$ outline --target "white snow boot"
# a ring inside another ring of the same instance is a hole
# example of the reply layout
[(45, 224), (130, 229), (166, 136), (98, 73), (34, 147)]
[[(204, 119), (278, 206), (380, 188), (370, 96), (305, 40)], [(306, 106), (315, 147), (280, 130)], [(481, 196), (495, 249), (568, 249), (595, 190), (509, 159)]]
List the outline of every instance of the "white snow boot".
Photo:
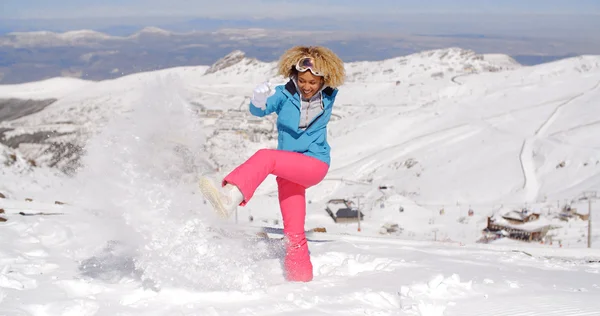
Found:
[(213, 183), (213, 181), (206, 177), (202, 177), (199, 184), (201, 192), (204, 196), (211, 204), (220, 216), (224, 218), (229, 218), (236, 208), (244, 199), (242, 192), (235, 185), (229, 184), (225, 185), (225, 187), (217, 186)]

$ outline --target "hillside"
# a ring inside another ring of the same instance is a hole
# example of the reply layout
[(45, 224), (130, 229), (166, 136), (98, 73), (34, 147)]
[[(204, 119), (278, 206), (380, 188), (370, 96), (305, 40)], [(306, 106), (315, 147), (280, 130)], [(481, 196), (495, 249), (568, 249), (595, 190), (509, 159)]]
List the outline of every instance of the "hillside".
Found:
[[(479, 55), (467, 50), (449, 48), (410, 55), (382, 61), (347, 63), (348, 83), (341, 87), (329, 132), (333, 163), (326, 181), (308, 191), (311, 202), (308, 223), (311, 227), (326, 224), (333, 230), (349, 230), (345, 225), (333, 225), (324, 208), (328, 199), (362, 197), (360, 202), (367, 215), (365, 232), (377, 233), (386, 220), (397, 223), (407, 219), (396, 211), (401, 207), (417, 214), (410, 237), (418, 239), (433, 239), (432, 217), (443, 207), (452, 215), (443, 220), (441, 235), (456, 241), (475, 242), (485, 225), (485, 218), (506, 207), (520, 208), (526, 205), (540, 209), (563, 205), (580, 197), (582, 191), (600, 189), (600, 155), (595, 137), (597, 127), (593, 100), (599, 96), (600, 57), (584, 56), (533, 67), (523, 67), (504, 55)], [(153, 139), (136, 145), (149, 147), (149, 154), (176, 146), (191, 152), (198, 161), (196, 167), (223, 175), (260, 148), (275, 146), (274, 116), (260, 120), (252, 119), (247, 112), (248, 99), (254, 85), (265, 80), (284, 84), (283, 78), (275, 77), (275, 65), (247, 58), (237, 50), (211, 66), (175, 68), (98, 82), (89, 82), (60, 78), (34, 83), (0, 86), (0, 98), (57, 98), (55, 102), (38, 112), (15, 120), (0, 123), (4, 143), (9, 144), (38, 165), (57, 167), (72, 175), (89, 143), (103, 142), (104, 150), (116, 160), (132, 159), (118, 148), (131, 136), (154, 129)], [(258, 190), (256, 198), (241, 213), (244, 220), (250, 215), (272, 221), (280, 219), (275, 197), (276, 185), (270, 179)], [(179, 121), (184, 115), (181, 111), (197, 114), (203, 141)], [(466, 233), (452, 234), (458, 221), (471, 208), (477, 211)], [(109, 129), (113, 141), (102, 135)], [(379, 185), (390, 188), (381, 192)], [(48, 135), (40, 140), (36, 135)]]
[[(464, 316), (533, 315), (594, 315), (598, 312), (600, 235), (592, 231), (592, 249), (587, 249), (587, 200), (581, 199), (583, 192), (600, 190), (600, 150), (596, 100), (600, 97), (600, 56), (584, 56), (533, 67), (523, 67), (503, 55), (481, 55), (452, 47), (377, 62), (347, 63), (349, 80), (340, 90), (327, 136), (333, 149), (331, 171), (322, 183), (307, 190), (307, 229), (315, 279), (309, 283), (285, 282), (282, 269), (282, 223), (273, 176), (266, 180), (249, 203), (226, 222), (218, 218), (197, 190), (198, 174), (224, 175), (258, 149), (275, 146), (274, 116), (258, 120), (247, 113), (248, 99), (254, 85), (262, 81), (286, 82), (274, 75), (275, 65), (247, 58), (237, 50), (211, 66), (174, 68), (97, 82), (60, 78), (0, 88), (0, 194), (0, 315), (255, 315), (259, 314)], [(332, 220), (326, 209), (337, 211), (332, 199), (346, 199), (349, 207), (363, 212), (360, 228), (354, 218)], [(600, 227), (600, 216), (593, 215), (593, 227)]]

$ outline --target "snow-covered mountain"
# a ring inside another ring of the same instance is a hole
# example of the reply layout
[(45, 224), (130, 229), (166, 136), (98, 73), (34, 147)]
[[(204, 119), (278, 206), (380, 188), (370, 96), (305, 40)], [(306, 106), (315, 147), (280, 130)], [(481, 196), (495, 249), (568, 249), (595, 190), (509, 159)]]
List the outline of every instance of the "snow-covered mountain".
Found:
[(168, 36), (173, 33), (156, 27), (146, 27), (137, 32), (125, 37), (108, 35), (104, 33), (91, 30), (81, 30), (59, 33), (47, 31), (27, 32), (17, 32), (9, 33), (0, 38), (0, 46), (18, 47), (42, 47), (65, 46), (94, 45), (99, 41), (113, 40), (112, 41), (137, 39), (142, 36)]
[[(62, 141), (70, 141), (77, 146), (82, 146), (85, 136), (70, 137), (64, 134), (76, 133), (87, 135), (88, 130), (100, 125), (112, 115), (128, 108), (132, 102), (121, 102), (131, 94), (137, 96), (140, 86), (158, 76), (173, 75), (180, 77), (189, 101), (203, 106), (208, 109), (219, 109), (244, 106), (253, 85), (264, 80), (273, 80), (283, 82), (281, 78), (274, 78), (276, 65), (245, 57), (243, 52), (235, 51), (220, 60), (210, 67), (185, 67), (140, 74), (112, 80), (93, 82), (71, 78), (57, 78), (26, 84), (0, 86), (0, 97), (43, 100), (53, 98), (59, 100), (48, 110), (5, 124), (4, 138), (10, 138), (19, 135), (50, 131), (59, 132)], [(485, 55), (478, 55), (471, 51), (452, 48), (451, 49), (427, 52), (380, 62), (361, 62), (348, 64), (349, 83), (356, 84), (367, 82), (374, 84), (389, 82), (396, 83), (411, 80), (403, 84), (411, 86), (421, 85), (415, 89), (437, 89), (436, 85), (428, 82), (439, 82), (443, 87), (447, 79), (474, 72), (498, 71), (519, 66), (507, 56), (488, 61)], [(238, 84), (248, 88), (239, 89), (232, 86), (230, 90), (227, 85)], [(380, 100), (374, 99), (373, 103), (388, 99), (384, 94)], [(39, 155), (32, 154), (31, 159), (41, 160)], [(370, 93), (368, 88), (365, 92), (365, 98)], [(49, 136), (47, 142), (52, 141), (53, 137)]]
[[(41, 47), (72, 46), (81, 46), (94, 45), (98, 46), (100, 41), (117, 41), (138, 40), (142, 37), (167, 37), (171, 36), (180, 37), (186, 37), (207, 34), (224, 38), (229, 40), (238, 41), (261, 38), (278, 34), (302, 36), (313, 34), (315, 32), (289, 31), (283, 31), (255, 28), (257, 29), (222, 29), (212, 32), (202, 32), (198, 31), (182, 32), (174, 32), (156, 27), (145, 27), (140, 30), (127, 36), (117, 36), (91, 30), (85, 29), (60, 33), (47, 31), (21, 32), (12, 32), (0, 37), (0, 46), (20, 48)], [(321, 34), (328, 34), (328, 32), (317, 32)]]
[[(520, 207), (527, 203), (542, 206), (559, 204), (576, 199), (585, 191), (600, 189), (600, 155), (598, 148), (594, 102), (600, 90), (600, 57), (584, 56), (532, 67), (522, 67), (507, 56), (478, 54), (468, 50), (451, 48), (424, 52), (382, 61), (347, 63), (348, 81), (340, 90), (329, 133), (332, 151), (332, 164), (327, 180), (309, 193), (316, 210), (310, 218), (315, 224), (330, 220), (322, 209), (325, 200), (360, 195), (370, 218), (379, 218), (373, 229), (378, 230), (381, 220), (400, 205), (415, 203), (431, 211), (452, 208), (461, 213), (472, 207), (481, 214), (480, 225), (486, 217), (504, 207)], [(284, 78), (275, 77), (276, 65), (245, 57), (243, 52), (235, 51), (211, 66), (175, 68), (132, 75), (113, 80), (89, 82), (68, 77), (24, 84), (0, 86), (0, 98), (57, 100), (39, 112), (0, 123), (1, 141), (18, 150), (22, 156), (40, 166), (53, 166), (72, 174), (86, 150), (86, 143), (117, 118), (125, 118), (155, 102), (156, 89), (178, 98), (196, 112), (207, 139), (203, 146), (212, 170), (223, 175), (260, 148), (276, 146), (273, 116), (262, 119), (252, 118), (247, 111), (248, 100), (253, 87), (260, 82), (285, 83)], [(277, 208), (263, 206), (272, 203), (276, 184), (269, 182), (260, 188), (258, 196), (247, 210), (261, 209), (277, 218)], [(477, 228), (461, 241), (473, 241), (481, 232)], [(152, 124), (170, 123), (169, 117), (156, 117)], [(176, 142), (189, 142), (183, 137), (177, 136)], [(381, 193), (379, 186), (394, 188)], [(384, 199), (397, 202), (379, 203)]]
[[(478, 227), (460, 241), (477, 240), (486, 217), (506, 207), (521, 207), (526, 203), (538, 205), (560, 205), (579, 197), (582, 192), (600, 188), (600, 155), (597, 150), (596, 131), (594, 100), (598, 93), (600, 59), (596, 56), (584, 56), (532, 67), (522, 67), (506, 55), (483, 55), (457, 48), (447, 48), (380, 61), (347, 63), (348, 82), (340, 90), (329, 134), (333, 149), (331, 169), (327, 180), (309, 193), (316, 210), (309, 218), (315, 225), (330, 220), (322, 210), (325, 200), (360, 195), (370, 218), (377, 218), (372, 230), (377, 231), (384, 220), (398, 221), (391, 210), (408, 203), (416, 203), (431, 212), (450, 207), (463, 214), (470, 208), (476, 209), (480, 216)], [(57, 99), (42, 111), (0, 124), (1, 140), (40, 166), (53, 166), (71, 174), (78, 164), (89, 139), (101, 132), (113, 120), (143, 109), (152, 102), (157, 89), (179, 98), (197, 112), (204, 131), (209, 137), (203, 145), (212, 170), (222, 174), (233, 168), (259, 148), (276, 146), (274, 116), (261, 119), (251, 117), (247, 111), (250, 93), (257, 83), (267, 80), (283, 84), (286, 79), (276, 77), (276, 62), (266, 63), (246, 57), (243, 52), (234, 51), (211, 66), (175, 68), (132, 75), (113, 80), (93, 82), (69, 78), (60, 78), (24, 84), (0, 86), (0, 98)], [(248, 206), (248, 213), (258, 208), (277, 218), (277, 208), (271, 206), (276, 184), (269, 182), (259, 189), (258, 197)], [(169, 123), (169, 117), (157, 117), (153, 124)], [(377, 186), (394, 188), (382, 193)], [(187, 142), (177, 135), (178, 142)], [(396, 202), (380, 203), (384, 199)]]
[[(283, 84), (286, 79), (275, 76), (276, 63), (262, 63), (236, 50), (211, 66), (173, 68), (96, 82), (63, 77), (0, 88), (0, 210), (0, 250), (0, 314), (18, 315), (191, 314), (226, 315), (282, 313), (448, 316), (455, 315), (546, 315), (557, 311), (562, 315), (595, 315), (599, 286), (591, 276), (597, 275), (600, 239), (592, 233), (592, 249), (586, 249), (587, 222), (576, 218), (586, 215), (587, 200), (580, 200), (584, 192), (600, 190), (600, 148), (596, 101), (600, 96), (600, 56), (583, 56), (532, 67), (521, 66), (505, 55), (482, 54), (453, 47), (376, 62), (347, 63), (348, 82), (340, 88), (328, 135), (332, 149), (332, 166), (324, 182), (307, 190), (308, 208), (306, 228), (324, 227), (328, 233), (311, 234), (310, 246), (316, 280), (309, 284), (286, 284), (280, 276), (280, 242), (223, 238), (218, 229), (236, 231), (257, 225), (281, 227), (275, 180), (269, 176), (249, 203), (228, 222), (218, 221), (198, 192), (196, 177), (201, 173), (221, 177), (260, 148), (275, 147), (274, 117), (254, 118), (246, 111), (253, 86), (265, 80)], [(541, 245), (500, 238), (488, 244), (477, 243), (491, 218), (497, 226), (529, 215), (541, 217), (520, 227), (550, 227)], [(363, 221), (334, 222), (325, 210), (331, 199), (347, 199), (359, 206), (364, 215)], [(570, 220), (558, 214), (566, 203), (577, 209)], [(600, 224), (594, 213), (594, 228)]]
[(0, 39), (0, 46), (20, 47), (43, 46), (41, 47), (58, 46), (73, 45), (90, 44), (99, 40), (118, 39), (118, 38), (100, 32), (89, 30), (79, 30), (77, 31), (71, 31), (62, 33), (58, 33), (46, 31), (28, 32), (18, 32), (10, 33)]

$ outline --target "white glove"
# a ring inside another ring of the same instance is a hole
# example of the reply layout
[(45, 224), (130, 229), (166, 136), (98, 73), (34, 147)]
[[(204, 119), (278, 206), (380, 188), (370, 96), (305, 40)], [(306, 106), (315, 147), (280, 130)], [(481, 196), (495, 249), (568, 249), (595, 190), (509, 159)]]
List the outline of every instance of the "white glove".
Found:
[(258, 108), (262, 109), (262, 110), (266, 109), (266, 102), (267, 98), (271, 96), (275, 93), (275, 89), (271, 89), (271, 83), (269, 82), (265, 82), (260, 84), (254, 89), (252, 98), (251, 99), (252, 104)]

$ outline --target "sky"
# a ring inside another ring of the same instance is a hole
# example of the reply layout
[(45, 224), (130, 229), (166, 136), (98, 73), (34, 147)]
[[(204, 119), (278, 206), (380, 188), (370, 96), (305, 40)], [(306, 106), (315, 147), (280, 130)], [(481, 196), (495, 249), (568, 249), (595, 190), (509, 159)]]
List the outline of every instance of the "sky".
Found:
[(61, 0), (0, 0), (0, 18), (74, 18), (97, 17), (154, 16), (163, 16), (242, 17), (254, 18), (311, 15), (334, 15), (338, 16), (407, 14), (412, 13), (459, 13), (548, 14), (591, 14), (600, 15), (600, 0), (594, 0), (481, 0), (430, 0), (426, 1), (410, 0), (302, 0), (222, 0), (216, 1), (190, 0)]

